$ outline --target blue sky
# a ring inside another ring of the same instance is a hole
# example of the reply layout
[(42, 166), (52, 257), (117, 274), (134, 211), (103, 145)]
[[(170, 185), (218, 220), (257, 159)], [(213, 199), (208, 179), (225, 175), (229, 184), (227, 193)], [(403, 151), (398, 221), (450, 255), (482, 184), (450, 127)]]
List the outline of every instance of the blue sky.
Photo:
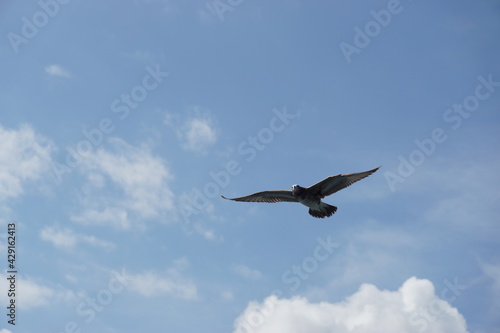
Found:
[[(0, 249), (4, 261), (0, 286), (2, 309), (7, 305), (7, 224), (15, 221), (17, 237), (17, 314), (15, 327), (2, 315), (1, 332), (375, 332), (500, 332), (499, 181), (498, 175), (500, 130), (499, 1), (315, 1), (185, 1), (159, 0), (109, 1), (44, 0), (28, 2), (3, 1), (0, 7), (1, 30), (0, 101)], [(339, 207), (335, 216), (322, 220), (309, 216), (306, 207), (294, 203), (259, 204), (224, 201), (219, 195), (238, 196), (268, 189), (288, 189), (295, 183), (306, 187), (330, 175), (370, 170), (379, 165), (381, 169), (368, 178), (324, 200)]]

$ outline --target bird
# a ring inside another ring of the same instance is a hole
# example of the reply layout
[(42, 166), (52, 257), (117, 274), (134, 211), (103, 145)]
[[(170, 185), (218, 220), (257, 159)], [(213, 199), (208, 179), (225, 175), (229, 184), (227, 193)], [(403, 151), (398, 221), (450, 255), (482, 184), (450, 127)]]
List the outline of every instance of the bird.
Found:
[(221, 196), (223, 199), (244, 202), (265, 202), (269, 203), (286, 202), (297, 202), (309, 207), (308, 213), (315, 218), (324, 218), (332, 216), (337, 210), (337, 207), (321, 201), (321, 199), (345, 188), (377, 171), (380, 167), (364, 172), (346, 174), (342, 174), (330, 176), (308, 187), (303, 187), (296, 184), (291, 187), (291, 191), (287, 190), (263, 191), (240, 197), (234, 198), (228, 198), (222, 195)]

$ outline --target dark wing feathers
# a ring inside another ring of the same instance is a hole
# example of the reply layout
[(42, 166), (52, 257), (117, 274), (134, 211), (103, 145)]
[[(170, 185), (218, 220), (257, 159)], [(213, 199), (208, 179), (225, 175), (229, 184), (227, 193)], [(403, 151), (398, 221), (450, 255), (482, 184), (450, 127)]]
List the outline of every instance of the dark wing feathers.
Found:
[(245, 196), (236, 198), (227, 198), (222, 195), (222, 198), (230, 200), (246, 202), (265, 202), (269, 203), (286, 202), (298, 202), (296, 198), (293, 196), (291, 191), (283, 190), (276, 191), (265, 191), (259, 192)]
[(341, 174), (334, 176), (330, 176), (319, 182), (307, 188), (307, 189), (310, 194), (320, 196), (318, 197), (323, 198), (349, 186), (354, 183), (370, 175), (379, 169), (379, 167), (372, 170), (364, 172), (347, 174)]

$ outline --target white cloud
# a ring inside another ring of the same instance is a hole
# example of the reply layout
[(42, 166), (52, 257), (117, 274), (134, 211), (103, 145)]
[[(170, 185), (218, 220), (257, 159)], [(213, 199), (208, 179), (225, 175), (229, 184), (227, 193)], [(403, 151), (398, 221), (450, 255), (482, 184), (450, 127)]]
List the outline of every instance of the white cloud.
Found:
[(21, 307), (23, 305), (27, 308), (33, 307), (46, 306), (50, 304), (51, 300), (55, 294), (54, 290), (30, 280), (19, 280), (18, 285), (18, 289), (23, 291), (19, 295), (19, 303)]
[(31, 126), (25, 124), (20, 126), (18, 130), (12, 130), (6, 129), (0, 125), (0, 203), (9, 198), (14, 198), (23, 194), (25, 185), (31, 181), (37, 180), (50, 170), (51, 158), (54, 148), (53, 144), (48, 140), (35, 132)]
[(166, 113), (164, 119), (164, 123), (168, 126), (174, 129), (181, 143), (181, 147), (186, 150), (201, 153), (206, 153), (208, 148), (214, 145), (217, 141), (217, 132), (215, 129), (212, 118), (208, 114), (207, 112), (202, 112), (199, 107), (194, 107), (192, 113), (196, 114), (183, 122), (178, 114)]
[[(84, 187), (80, 202), (83, 207), (83, 211), (72, 216), (71, 220), (86, 224), (106, 224), (125, 229), (141, 221), (162, 218), (166, 213), (174, 211), (173, 194), (169, 187), (169, 181), (173, 178), (165, 162), (160, 158), (153, 155), (148, 146), (134, 147), (119, 139), (115, 138), (110, 141), (116, 152), (110, 152), (104, 149), (100, 149), (86, 159), (82, 167), (82, 172), (88, 176), (88, 182)], [(110, 183), (107, 187), (106, 182)]]
[(0, 329), (0, 333), (11, 333), (13, 332), (7, 329)]
[(245, 265), (236, 265), (233, 267), (233, 271), (237, 274), (247, 279), (254, 280), (260, 279), (262, 276), (262, 274), (259, 270), (250, 268)]
[(188, 120), (185, 125), (184, 129), (181, 133), (181, 138), (183, 142), (182, 146), (187, 150), (202, 152), (212, 145), (216, 143), (217, 137), (216, 133), (212, 125), (210, 119), (198, 118), (194, 118)]
[(107, 250), (113, 249), (116, 246), (111, 242), (103, 240), (91, 235), (87, 235), (75, 233), (71, 229), (67, 228), (63, 228), (55, 226), (46, 226), (41, 230), (40, 235), (41, 239), (45, 241), (52, 243), (56, 247), (68, 250), (74, 248), (80, 243), (86, 244), (91, 246), (98, 247)]
[(95, 247), (99, 247), (107, 250), (115, 248), (115, 244), (111, 242), (98, 238), (92, 235), (84, 235), (78, 234), (78, 239), (80, 242), (88, 244)]
[[(18, 292), (16, 295), (17, 304), (20, 309), (29, 309), (39, 307), (48, 307), (61, 302), (71, 302), (77, 299), (76, 295), (72, 291), (62, 288), (54, 289), (43, 285), (30, 278), (25, 278), (18, 275), (16, 277), (16, 288)], [(11, 275), (7, 273), (2, 273), (0, 276), (0, 290), (8, 290), (10, 282), (6, 279)], [(3, 296), (0, 300), (2, 307), (6, 305), (9, 300)]]
[(273, 295), (266, 298), (262, 303), (251, 302), (240, 316), (235, 320), (235, 333), (244, 333), (248, 332), (261, 333), (277, 333), (281, 332), (292, 333), (335, 333), (339, 332), (364, 333), (382, 332), (428, 333), (467, 332), (465, 320), (459, 312), (448, 303), (436, 296), (432, 282), (412, 277), (405, 282), (397, 291), (380, 290), (372, 284), (363, 284), (356, 293), (338, 303), (311, 303), (304, 297), (294, 297), (290, 299), (281, 299)]
[(163, 273), (149, 271), (142, 273), (133, 274), (125, 272), (125, 277), (128, 290), (136, 292), (145, 297), (150, 297), (164, 295), (187, 300), (196, 300), (198, 296), (197, 288), (195, 284), (183, 275), (183, 271), (188, 267), (189, 263), (186, 259), (182, 258), (175, 261), (172, 267), (167, 270)]
[(67, 249), (72, 248), (78, 243), (77, 237), (72, 231), (66, 228), (63, 229), (54, 227), (45, 227), (40, 231), (40, 236), (42, 240), (50, 242), (55, 246), (59, 248), (63, 248)]
[(174, 128), (178, 126), (180, 126), (180, 115), (178, 114), (166, 112), (164, 115), (164, 117), (163, 121), (166, 126)]
[[(127, 229), (131, 227), (132, 223), (130, 220), (128, 212), (125, 207), (100, 207), (99, 201), (91, 198), (84, 198), (81, 202), (83, 208), (83, 212), (71, 216), (71, 220), (80, 223), (85, 224), (106, 225), (110, 225), (122, 229)], [(104, 195), (101, 199), (101, 204), (107, 199)], [(118, 205), (120, 203), (109, 203)]]
[(132, 275), (128, 275), (129, 280), (128, 289), (135, 291), (144, 296), (149, 297), (165, 294), (175, 297), (190, 300), (197, 299), (197, 287), (191, 282), (182, 280), (177, 280), (170, 277), (164, 277), (154, 272), (146, 272), (140, 274)]
[(212, 241), (221, 242), (225, 241), (224, 240), (223, 236), (216, 233), (213, 229), (209, 228), (207, 228), (204, 224), (200, 223), (195, 223), (193, 226), (194, 231), (200, 235), (207, 240)]
[(45, 67), (45, 72), (50, 75), (52, 76), (56, 76), (68, 78), (72, 76), (71, 75), (66, 69), (65, 70), (62, 66), (54, 64), (53, 65), (49, 65)]

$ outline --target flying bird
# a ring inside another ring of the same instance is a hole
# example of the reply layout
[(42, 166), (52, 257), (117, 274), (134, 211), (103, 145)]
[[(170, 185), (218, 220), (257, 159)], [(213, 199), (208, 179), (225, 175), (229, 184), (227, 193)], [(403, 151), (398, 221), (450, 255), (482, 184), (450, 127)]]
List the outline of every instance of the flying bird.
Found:
[(287, 190), (265, 191), (259, 192), (242, 197), (232, 198), (221, 197), (225, 199), (244, 202), (265, 202), (269, 203), (286, 202), (297, 202), (309, 207), (309, 214), (314, 217), (319, 218), (331, 217), (337, 210), (336, 206), (330, 205), (320, 200), (321, 199), (347, 187), (356, 182), (370, 175), (379, 169), (379, 167), (372, 170), (364, 172), (347, 174), (342, 174), (330, 176), (311, 186), (307, 187), (302, 187), (298, 185), (293, 185), (291, 191)]

